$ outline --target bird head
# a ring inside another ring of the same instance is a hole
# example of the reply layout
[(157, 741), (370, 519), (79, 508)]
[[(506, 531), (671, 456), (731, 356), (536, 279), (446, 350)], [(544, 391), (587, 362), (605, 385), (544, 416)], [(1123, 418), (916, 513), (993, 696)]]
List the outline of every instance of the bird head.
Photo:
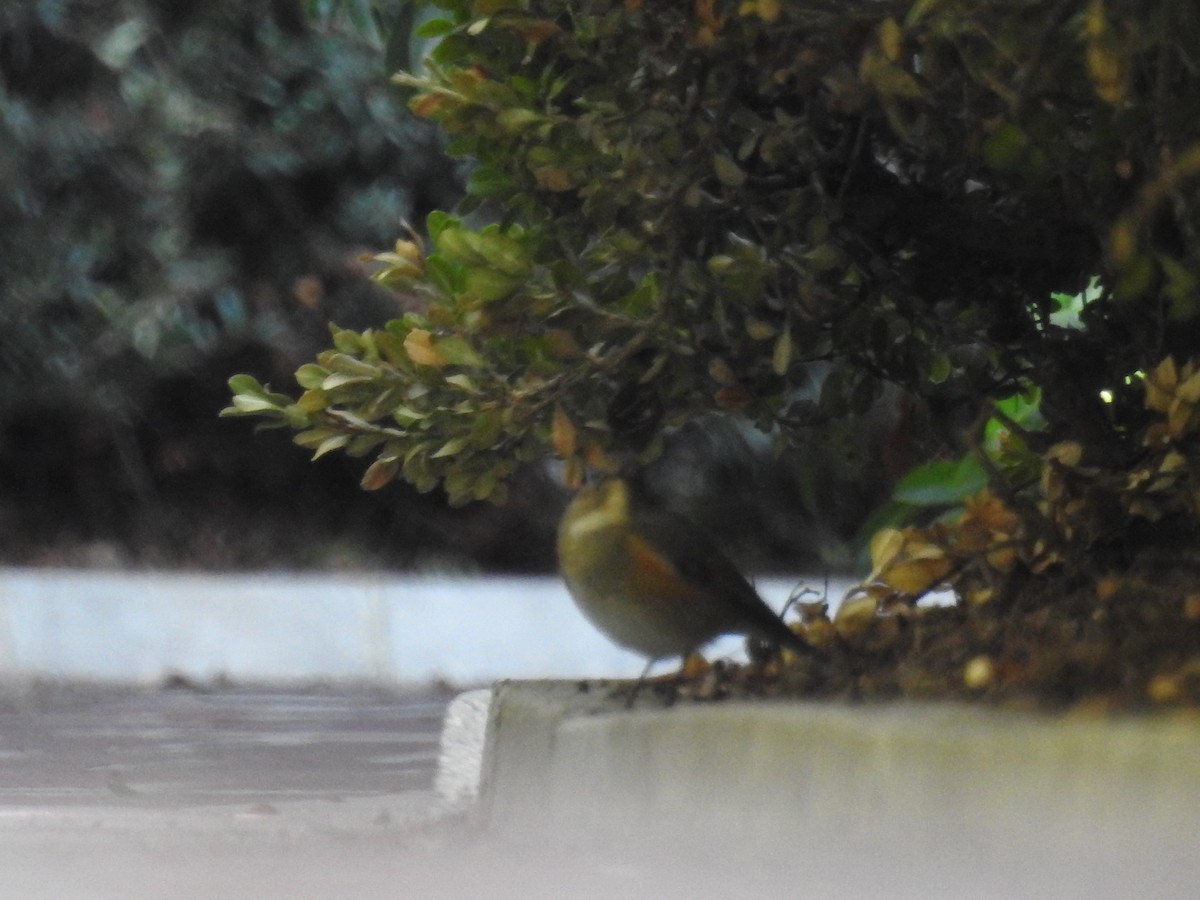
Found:
[(630, 515), (630, 495), (628, 483), (616, 478), (583, 487), (569, 506), (563, 520), (563, 528), (574, 540), (606, 530), (626, 526)]

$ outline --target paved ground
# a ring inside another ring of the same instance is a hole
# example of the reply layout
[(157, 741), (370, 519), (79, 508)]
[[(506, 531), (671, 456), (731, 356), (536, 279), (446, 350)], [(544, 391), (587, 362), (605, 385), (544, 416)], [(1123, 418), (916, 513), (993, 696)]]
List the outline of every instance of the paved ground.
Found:
[(224, 805), (243, 813), (284, 801), (307, 800), (330, 802), (431, 790), (442, 716), (451, 694), (426, 691), (409, 694), (373, 690), (284, 692), (248, 689), (203, 691), (180, 687), (142, 691), (92, 687), (42, 686), (0, 694), (0, 822), (30, 807), (53, 809), (110, 802), (123, 809)]
[(405, 857), (445, 845), (444, 826), (432, 826), (444, 813), (432, 789), (442, 715), (451, 694), (432, 690), (407, 694), (368, 689), (285, 692), (241, 689), (201, 691), (191, 689), (123, 690), (90, 687), (46, 686), (0, 691), (0, 898), (220, 898), (393, 897), (411, 866)]

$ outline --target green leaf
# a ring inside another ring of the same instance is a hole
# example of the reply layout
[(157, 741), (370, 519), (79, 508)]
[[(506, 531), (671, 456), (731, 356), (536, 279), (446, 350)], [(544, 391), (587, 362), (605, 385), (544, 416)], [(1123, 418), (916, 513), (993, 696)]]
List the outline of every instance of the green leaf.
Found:
[(300, 446), (310, 448), (315, 448), (330, 437), (340, 433), (335, 429), (327, 427), (319, 427), (299, 432), (293, 438), (293, 442)]
[(298, 398), (294, 405), (304, 413), (310, 415), (327, 409), (330, 405), (329, 398), (322, 392), (318, 390), (308, 390)]
[(403, 337), (396, 334), (391, 328), (390, 322), (387, 330), (378, 332), (375, 337), (376, 346), (384, 360), (394, 366), (405, 368), (411, 368), (411, 361), (403, 347)]
[(1026, 156), (1031, 146), (1030, 138), (1021, 128), (1012, 123), (1003, 122), (984, 140), (981, 150), (982, 159), (991, 168), (1000, 172), (1008, 172), (1016, 168)]
[(817, 245), (805, 252), (802, 256), (811, 270), (818, 272), (825, 272), (844, 267), (848, 261), (846, 254), (841, 248), (831, 242), (826, 242)]
[(791, 365), (793, 353), (793, 345), (790, 331), (785, 328), (780, 334), (775, 343), (772, 354), (772, 371), (779, 376), (786, 375)]
[(468, 437), (464, 436), (460, 436), (448, 440), (445, 444), (432, 454), (431, 458), (436, 459), (457, 455), (469, 446), (470, 441)]
[(377, 490), (385, 486), (392, 481), (399, 469), (399, 464), (397, 460), (380, 458), (371, 464), (362, 477), (361, 486), (364, 490)]
[(456, 468), (447, 473), (443, 480), (443, 485), (452, 506), (461, 506), (473, 499), (472, 488), (475, 478), (471, 471)]
[(534, 125), (544, 122), (546, 117), (532, 109), (520, 107), (514, 107), (501, 111), (496, 117), (497, 124), (512, 135), (517, 135)]
[(957, 460), (940, 460), (925, 464), (912, 470), (901, 479), (893, 494), (893, 500), (918, 506), (937, 506), (957, 504), (986, 487), (988, 475), (975, 455), (967, 455)]
[(319, 459), (329, 452), (345, 447), (351, 441), (351, 436), (347, 434), (338, 434), (328, 438), (319, 444), (313, 455), (313, 460)]
[(252, 376), (245, 374), (237, 374), (228, 379), (228, 386), (231, 392), (236, 395), (242, 394), (249, 395), (253, 394), (262, 395), (266, 393), (266, 390), (260, 382)]
[(436, 242), (441, 233), (448, 228), (455, 227), (459, 227), (461, 223), (457, 218), (445, 212), (438, 210), (434, 210), (427, 215), (426, 224), (426, 228), (432, 240)]
[(298, 384), (307, 390), (312, 390), (324, 387), (323, 383), (330, 373), (323, 367), (313, 364), (304, 364), (296, 371), (295, 378)]
[(352, 375), (340, 373), (331, 373), (318, 385), (318, 389), (328, 392), (333, 391), (341, 387), (352, 384), (360, 384), (367, 383), (373, 380), (371, 377), (360, 375)]
[(434, 48), (430, 56), (433, 61), (442, 66), (451, 66), (460, 63), (472, 50), (472, 42), (468, 37), (456, 31), (446, 34)]
[(926, 377), (929, 382), (933, 384), (942, 384), (949, 378), (953, 370), (952, 362), (946, 354), (942, 353), (935, 353), (928, 362), (926, 373)]
[(393, 418), (401, 427), (408, 427), (425, 420), (426, 416), (425, 414), (406, 406), (397, 406), (390, 412)]
[(340, 353), (357, 355), (362, 353), (363, 347), (361, 338), (356, 332), (332, 327), (332, 335), (335, 347)]
[(237, 394), (232, 400), (234, 408), (239, 414), (256, 413), (269, 411), (280, 412), (281, 409), (279, 405), (264, 397), (247, 394)]
[(437, 351), (448, 364), (457, 365), (472, 368), (477, 368), (484, 365), (484, 360), (464, 338), (452, 334), (445, 337), (439, 338), (436, 345)]
[(471, 488), (471, 494), (474, 500), (487, 500), (495, 495), (499, 482), (499, 478), (495, 471), (487, 471), (480, 475), (474, 482)]
[(483, 198), (489, 198), (499, 196), (512, 190), (514, 183), (511, 177), (497, 169), (486, 166), (479, 166), (468, 176), (468, 190), (470, 194)]
[(463, 227), (444, 227), (434, 239), (437, 254), (456, 264), (471, 266), (485, 264), (489, 261), (479, 248), (480, 235)]
[(385, 438), (381, 435), (373, 433), (354, 435), (346, 446), (346, 451), (347, 455), (357, 458), (364, 456), (384, 441)]
[(307, 428), (311, 423), (311, 417), (308, 411), (300, 405), (296, 404), (289, 404), (283, 408), (282, 412), (288, 426), (297, 429)]
[(380, 376), (380, 371), (378, 367), (362, 361), (344, 353), (336, 353), (324, 358), (325, 367), (333, 374), (369, 379)]
[(503, 432), (504, 422), (503, 412), (498, 409), (484, 409), (477, 414), (472, 425), (470, 440), (473, 446), (480, 449), (490, 449), (494, 447)]
[(443, 296), (452, 296), (458, 293), (462, 288), (465, 270), (462, 266), (455, 264), (440, 256), (435, 255), (428, 258), (426, 262), (430, 282)]
[(734, 160), (724, 155), (716, 155), (713, 159), (713, 168), (718, 179), (723, 185), (733, 188), (741, 187), (746, 182), (746, 174)]
[(422, 39), (428, 39), (440, 37), (454, 30), (455, 24), (451, 21), (444, 19), (432, 19), (425, 22), (416, 28), (414, 32), (415, 36)]
[(476, 245), (478, 250), (489, 264), (505, 274), (520, 278), (527, 276), (531, 267), (525, 246), (521, 241), (512, 236), (495, 231), (485, 230), (479, 237)]
[(507, 274), (499, 270), (485, 267), (478, 267), (467, 270), (466, 281), (462, 294), (465, 302), (486, 304), (507, 297), (521, 285), (522, 279)]

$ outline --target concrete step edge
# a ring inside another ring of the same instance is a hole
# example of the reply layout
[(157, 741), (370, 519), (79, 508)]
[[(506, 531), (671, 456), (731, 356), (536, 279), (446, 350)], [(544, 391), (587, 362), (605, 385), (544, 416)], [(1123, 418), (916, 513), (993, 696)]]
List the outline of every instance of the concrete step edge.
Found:
[(634, 846), (724, 843), (732, 829), (741, 848), (766, 853), (857, 847), (907, 854), (991, 848), (1018, 861), (1057, 853), (1088, 859), (1102, 848), (1127, 856), (1194, 860), (1195, 836), (1200, 830), (1200, 719), (1190, 715), (1121, 716), (1047, 715), (960, 706), (904, 703), (873, 706), (783, 702), (684, 704), (657, 711), (626, 711), (609, 699), (603, 684), (508, 681), (493, 686), (482, 754), (478, 820), (491, 831), (529, 840)]

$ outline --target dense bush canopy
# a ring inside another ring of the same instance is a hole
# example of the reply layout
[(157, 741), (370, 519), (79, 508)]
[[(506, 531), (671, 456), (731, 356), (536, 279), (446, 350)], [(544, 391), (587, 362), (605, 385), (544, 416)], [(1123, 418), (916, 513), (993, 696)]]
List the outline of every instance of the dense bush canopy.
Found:
[[(1125, 438), (1146, 416), (1131, 377), (1172, 352), (1187, 355), (1197, 330), (1196, 164), (1200, 156), (1196, 89), (1200, 16), (1191, 2), (952, 2), (700, 2), (670, 5), (572, 0), (448, 0), (423, 33), (441, 38), (425, 76), (400, 77), (417, 91), (412, 107), (447, 128), (454, 151), (476, 161), (467, 209), (482, 203), (496, 221), (483, 228), (441, 212), (429, 220), (429, 243), (400, 240), (380, 280), (424, 296), (426, 308), (368, 333), (335, 332), (335, 349), (299, 372), (300, 402), (238, 382), (240, 411), (285, 419), (309, 446), (377, 456), (365, 484), (376, 487), (397, 473), (425, 489), (441, 482), (457, 500), (497, 495), (513, 466), (551, 444), (568, 459), (600, 465), (616, 449), (653, 455), (662, 431), (707, 410), (735, 411), (784, 440), (811, 440), (812, 429), (868, 408), (886, 381), (900, 384), (940, 416), (1023, 390), (1041, 389), (1046, 441), (1082, 434), (1108, 459), (1128, 451)], [(1102, 279), (1075, 321), (1063, 324), (1052, 292), (1082, 292), (1097, 274)], [(796, 391), (818, 364), (825, 376), (818, 401)]]

